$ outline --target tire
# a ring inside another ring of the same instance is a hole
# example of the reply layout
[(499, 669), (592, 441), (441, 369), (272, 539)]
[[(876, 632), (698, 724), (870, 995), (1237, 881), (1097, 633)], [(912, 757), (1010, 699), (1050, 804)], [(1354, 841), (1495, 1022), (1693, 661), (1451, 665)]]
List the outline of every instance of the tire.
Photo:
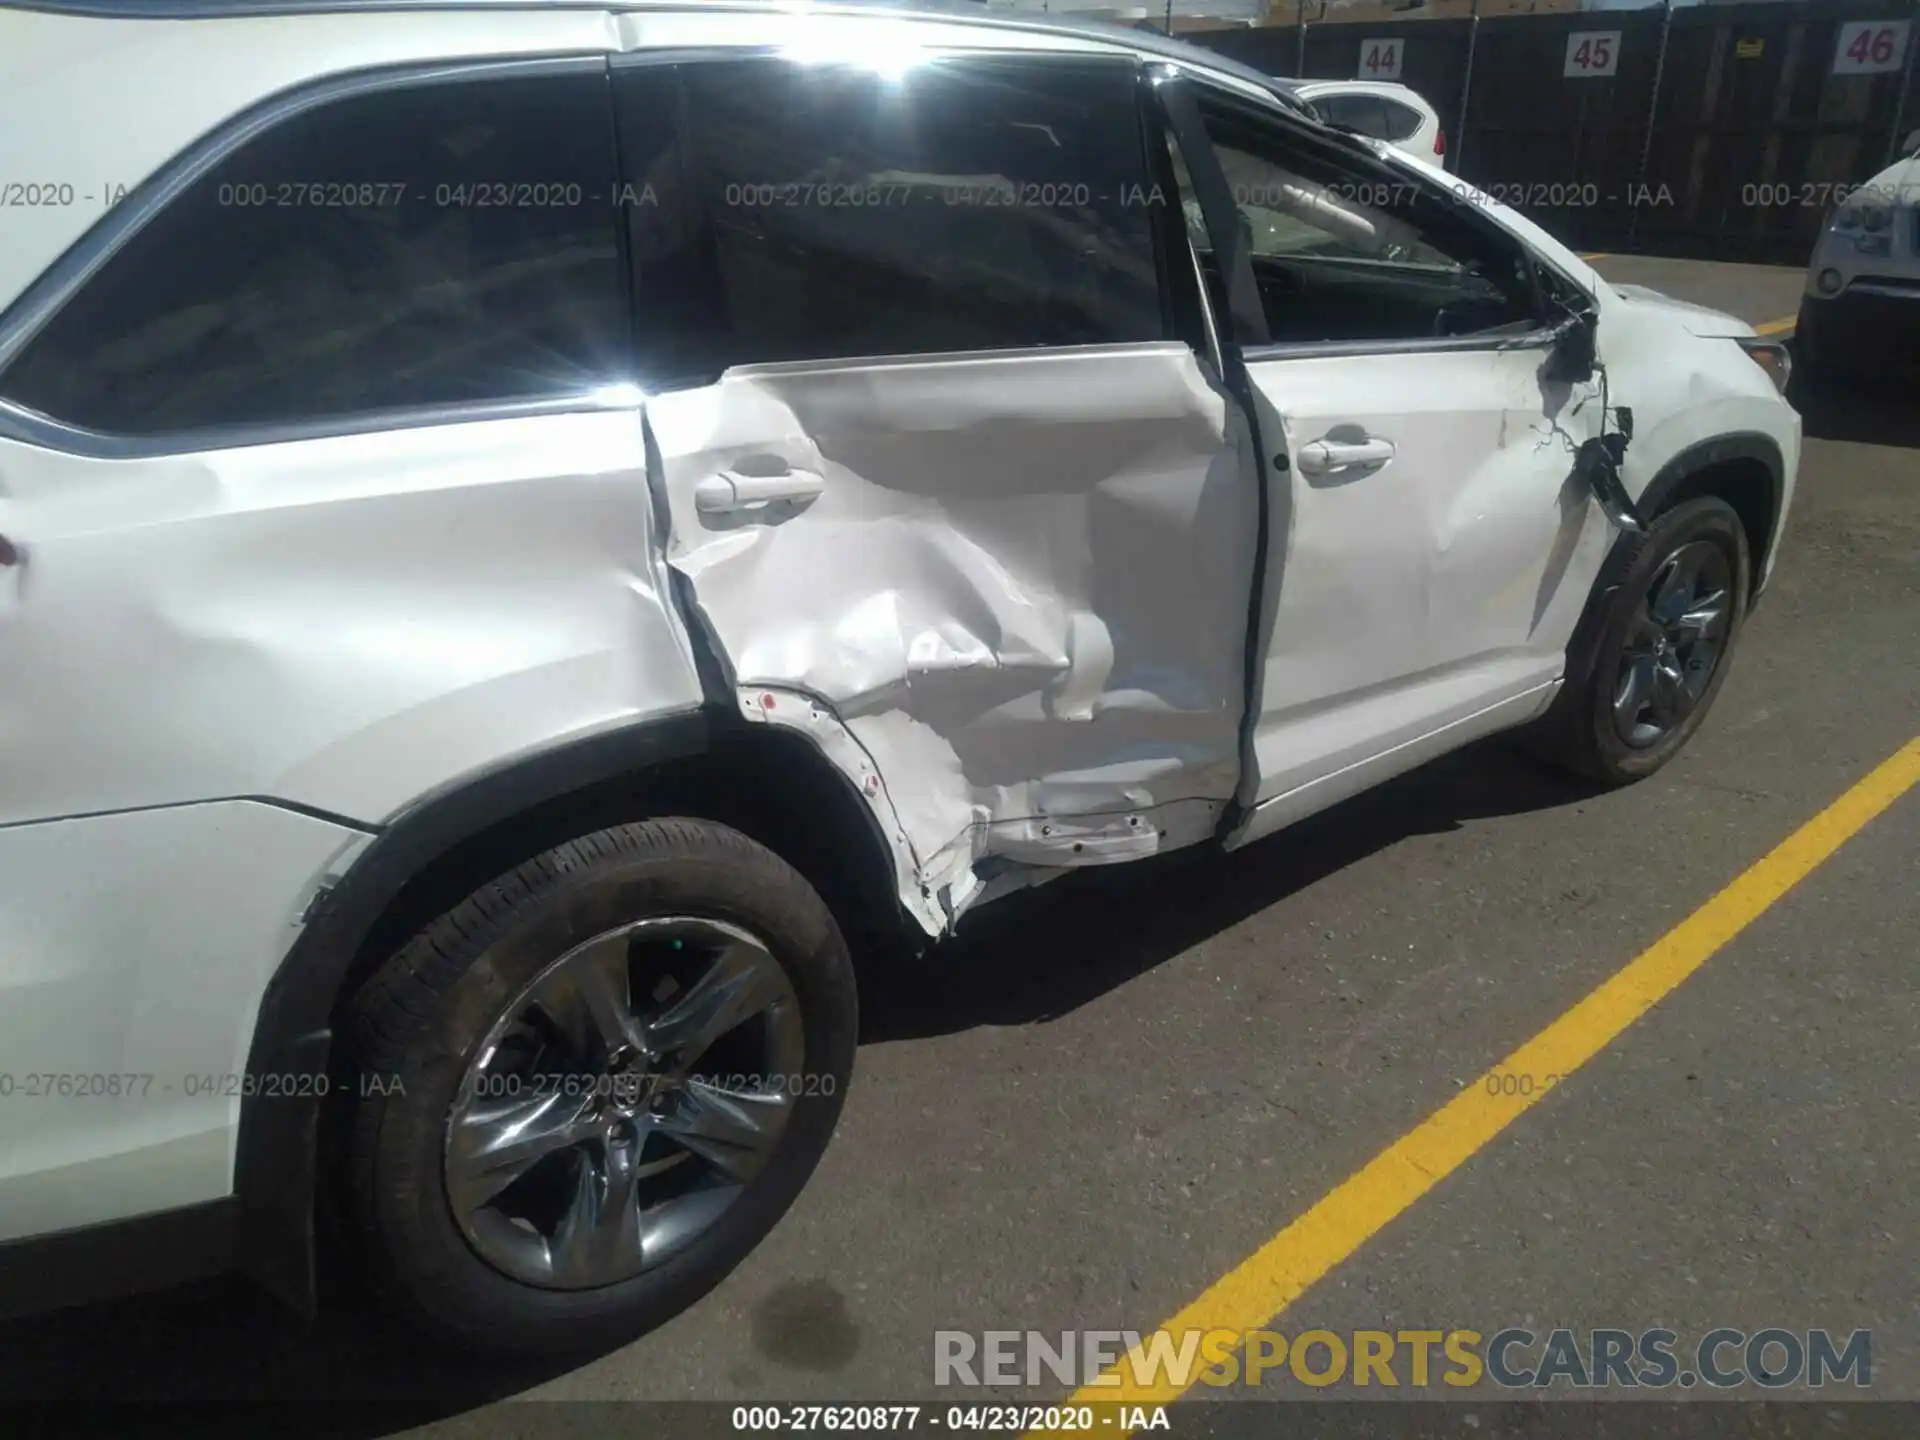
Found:
[[(1612, 562), (1618, 582), (1600, 589), (1570, 651), (1566, 683), (1545, 716), (1524, 738), (1535, 755), (1608, 786), (1624, 786), (1649, 776), (1667, 764), (1685, 745), (1703, 721), (1723, 681), (1744, 622), (1750, 589), (1750, 560), (1744, 527), (1731, 506), (1716, 497), (1687, 500), (1654, 518), (1646, 535), (1625, 540), (1631, 547)], [(1679, 567), (1700, 560), (1704, 597), (1716, 576), (1724, 579), (1724, 615), (1715, 648), (1708, 654), (1700, 648), (1707, 629), (1681, 626), (1696, 633), (1694, 641), (1654, 644), (1649, 636), (1664, 586), (1676, 579)], [(1628, 690), (1627, 661), (1642, 656), (1634, 684), (1654, 684), (1661, 698), (1674, 700), (1676, 669), (1689, 688), (1699, 673), (1699, 688), (1683, 704), (1647, 705), (1638, 724), (1619, 719), (1615, 702), (1632, 705), (1636, 692)], [(1646, 658), (1654, 662), (1654, 680), (1647, 682)], [(1702, 675), (1692, 667), (1696, 659), (1707, 665)]]
[[(668, 1320), (715, 1285), (768, 1233), (798, 1195), (830, 1141), (852, 1071), (858, 1024), (853, 968), (836, 922), (816, 893), (786, 862), (736, 831), (701, 820), (663, 819), (609, 828), (556, 847), (486, 884), (405, 942), (352, 998), (348, 1032), (360, 1080), (348, 1129), (347, 1206), (375, 1291), (405, 1318), (460, 1347), (515, 1354), (569, 1354), (608, 1349)], [(780, 1073), (754, 1066), (771, 1055)], [(740, 1067), (719, 1076), (707, 1064)]]

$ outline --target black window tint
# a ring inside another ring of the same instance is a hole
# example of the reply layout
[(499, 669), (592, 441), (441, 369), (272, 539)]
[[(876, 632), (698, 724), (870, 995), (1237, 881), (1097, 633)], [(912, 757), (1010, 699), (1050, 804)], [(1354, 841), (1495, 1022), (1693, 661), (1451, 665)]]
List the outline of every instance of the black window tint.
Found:
[(1377, 97), (1367, 94), (1334, 95), (1321, 102), (1330, 123), (1373, 138), (1386, 139), (1388, 128), (1381, 101)]
[(662, 69), (639, 66), (618, 76), (637, 310), (646, 379), (656, 383), (693, 383), (740, 363), (1153, 340), (1164, 335), (1133, 67), (1124, 63), (942, 58), (890, 79), (859, 68), (756, 58)]
[(147, 434), (233, 425), (312, 421), (395, 408), (542, 397), (576, 392), (629, 371), (630, 332), (611, 192), (616, 171), (605, 73), (461, 80), (350, 97), (288, 119), (220, 163), (122, 247), (30, 343), (0, 382), (5, 397), (70, 423), (111, 432)]
[(1419, 112), (1408, 106), (1382, 99), (1381, 105), (1385, 118), (1384, 130), (1381, 138), (1394, 142), (1405, 140), (1415, 134), (1420, 128), (1423, 118)]

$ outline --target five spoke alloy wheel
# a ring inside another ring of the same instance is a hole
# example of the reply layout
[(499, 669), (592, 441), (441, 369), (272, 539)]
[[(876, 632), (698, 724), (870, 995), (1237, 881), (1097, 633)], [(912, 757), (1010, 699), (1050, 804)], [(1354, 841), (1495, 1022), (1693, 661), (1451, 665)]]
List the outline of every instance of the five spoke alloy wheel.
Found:
[(467, 1349), (518, 1355), (602, 1352), (668, 1320), (717, 1284), (768, 1234), (800, 1193), (830, 1142), (852, 1074), (858, 1038), (858, 995), (851, 957), (834, 916), (813, 886), (780, 856), (735, 829), (702, 818), (670, 817), (624, 823), (566, 840), (490, 878), (396, 947), (357, 989), (347, 1018), (356, 1068), (382, 1081), (343, 1099), (341, 1184), (354, 1239), (376, 1293), (425, 1331)]
[(1621, 741), (1636, 750), (1652, 747), (1688, 718), (1699, 703), (1715, 673), (1732, 627), (1733, 583), (1727, 556), (1719, 545), (1699, 539), (1679, 546), (1659, 566), (1632, 619), (1620, 655), (1613, 693), (1613, 719)]
[(671, 1257), (709, 1226), (761, 1171), (790, 1114), (804, 1065), (804, 1038), (794, 987), (762, 941), (737, 926), (692, 916), (640, 920), (588, 940), (555, 960), (506, 1009), (468, 1070), (447, 1125), (445, 1168), (448, 1199), (469, 1242), (487, 1263), (525, 1283), (564, 1290), (615, 1284)]
[(1564, 683), (1548, 710), (1518, 737), (1536, 756), (1607, 786), (1628, 785), (1655, 773), (1683, 749), (1710, 709), (1727, 672), (1746, 614), (1751, 564), (1746, 524), (1724, 497), (1698, 494), (1653, 513), (1645, 534), (1621, 537), (1607, 560), (1568, 652)]

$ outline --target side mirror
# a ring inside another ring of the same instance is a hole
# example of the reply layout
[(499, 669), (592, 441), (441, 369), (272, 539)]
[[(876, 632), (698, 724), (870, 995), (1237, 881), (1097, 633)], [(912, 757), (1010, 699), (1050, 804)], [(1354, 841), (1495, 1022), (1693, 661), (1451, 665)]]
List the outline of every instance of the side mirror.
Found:
[(1903, 158), (1911, 158), (1920, 157), (1920, 130), (1914, 130), (1906, 139), (1902, 147), (1901, 153)]
[(1589, 380), (1594, 376), (1597, 360), (1597, 316), (1590, 310), (1570, 316), (1555, 327), (1547, 367), (1547, 378), (1566, 383), (1581, 383)]

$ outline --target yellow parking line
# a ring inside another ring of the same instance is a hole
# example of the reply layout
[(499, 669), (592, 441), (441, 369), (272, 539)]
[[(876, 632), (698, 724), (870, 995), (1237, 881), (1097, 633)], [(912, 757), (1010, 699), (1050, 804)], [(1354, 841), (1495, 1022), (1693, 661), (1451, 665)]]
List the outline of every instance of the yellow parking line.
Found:
[[(1505, 1094), (1496, 1076), (1564, 1077), (1590, 1060), (1920, 779), (1920, 739), (1916, 737), (1653, 945), (1300, 1216), (1161, 1327), (1169, 1332), (1260, 1329), (1493, 1139), (1546, 1092), (1539, 1081), (1525, 1094)], [(1143, 1382), (1125, 1357), (1073, 1396), (1073, 1404), (1170, 1402), (1188, 1387), (1171, 1383), (1168, 1367), (1152, 1367)], [(1201, 1366), (1184, 1376), (1190, 1385)]]
[(1602, 258), (1607, 258), (1607, 252), (1595, 252), (1580, 254), (1578, 258), (1584, 261), (1590, 262)]
[(1797, 325), (1797, 316), (1765, 322), (1755, 326), (1756, 332), (1762, 336), (1770, 336), (1794, 331)]

